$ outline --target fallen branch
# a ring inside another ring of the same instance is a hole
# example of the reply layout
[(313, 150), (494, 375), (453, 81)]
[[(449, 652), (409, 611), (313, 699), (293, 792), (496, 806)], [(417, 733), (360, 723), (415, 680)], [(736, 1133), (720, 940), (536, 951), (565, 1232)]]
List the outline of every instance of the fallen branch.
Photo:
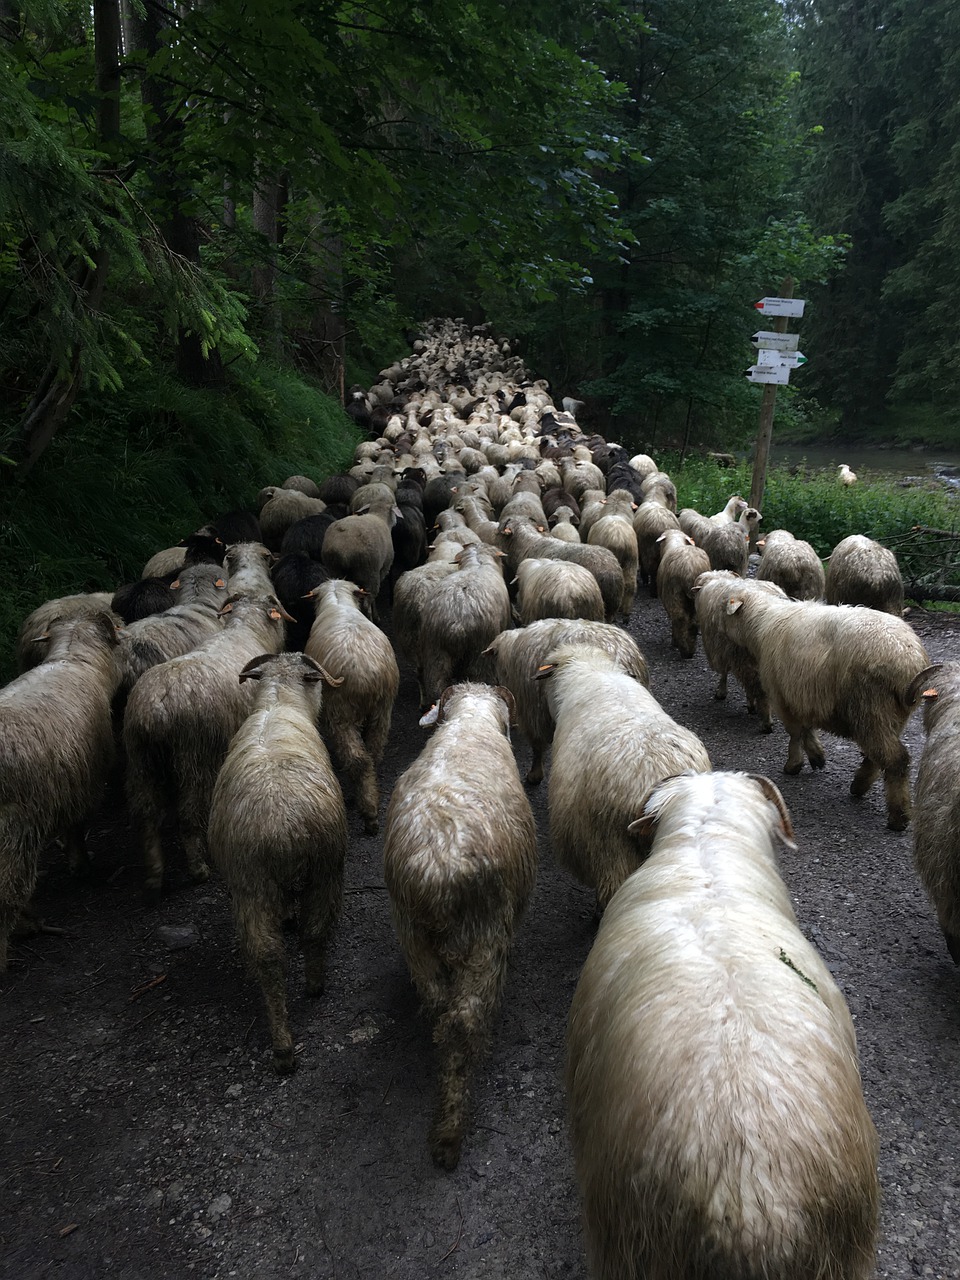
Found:
[(145, 994), (160, 985), (166, 981), (167, 975), (162, 973), (142, 986), (134, 990), (128, 998), (127, 1003), (133, 1003)]

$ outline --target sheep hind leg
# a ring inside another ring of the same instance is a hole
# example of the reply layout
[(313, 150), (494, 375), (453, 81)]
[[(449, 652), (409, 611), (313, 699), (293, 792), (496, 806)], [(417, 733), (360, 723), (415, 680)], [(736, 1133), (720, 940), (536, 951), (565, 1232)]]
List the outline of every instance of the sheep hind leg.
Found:
[(343, 882), (343, 862), (341, 858), (338, 868), (329, 875), (315, 875), (301, 897), (299, 916), (300, 920), (299, 936), (304, 958), (306, 996), (313, 998), (322, 995), (325, 987), (325, 963), (327, 947), (333, 927), (339, 915), (342, 902)]
[(898, 740), (896, 749), (890, 753), (882, 763), (887, 813), (887, 827), (895, 831), (904, 831), (909, 824), (912, 808), (909, 785), (909, 754), (904, 746)]
[(275, 1071), (282, 1075), (291, 1074), (296, 1068), (294, 1045), (288, 1022), (286, 992), (286, 959), (284, 941), (278, 922), (272, 920), (260, 904), (250, 900), (235, 901), (234, 908), (241, 950), (248, 970), (261, 988), (272, 1041)]
[(504, 948), (499, 954), (483, 956), (483, 962), (471, 961), (456, 977), (450, 1006), (438, 1020), (433, 1034), (439, 1056), (438, 1099), (429, 1137), (431, 1156), (437, 1166), (451, 1172), (459, 1163), (467, 1117), (470, 1089), (476, 1065), (485, 1050), (489, 1026), (499, 997), (507, 955)]

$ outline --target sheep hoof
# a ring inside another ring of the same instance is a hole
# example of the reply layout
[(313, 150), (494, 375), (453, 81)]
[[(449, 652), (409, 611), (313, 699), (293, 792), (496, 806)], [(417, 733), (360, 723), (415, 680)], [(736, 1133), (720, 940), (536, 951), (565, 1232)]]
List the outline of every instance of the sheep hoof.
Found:
[(795, 764), (788, 763), (784, 765), (783, 772), (791, 777), (799, 774), (804, 766), (802, 761)]
[(209, 880), (210, 874), (209, 867), (204, 864), (200, 865), (191, 869), (190, 874), (191, 881), (196, 884), (204, 883)]
[(887, 828), (893, 831), (904, 831), (909, 824), (909, 815), (902, 810), (897, 809), (888, 814)]
[(364, 833), (368, 836), (377, 836), (379, 829), (379, 824), (378, 819), (374, 818), (375, 819), (364, 819)]
[(324, 994), (325, 988), (325, 984), (323, 979), (305, 982), (305, 995), (309, 998), (319, 998)]
[(760, 727), (760, 732), (765, 734), (769, 734), (773, 732), (773, 726), (772, 722), (763, 722)]
[(808, 757), (810, 765), (813, 770), (819, 770), (825, 768), (825, 756), (821, 754), (816, 754)]
[(944, 938), (950, 955), (955, 965), (960, 965), (960, 937), (957, 935), (944, 930)]
[(532, 771), (526, 775), (525, 781), (528, 786), (537, 786), (542, 782), (543, 776), (542, 772), (536, 775), (535, 776)]
[(292, 1075), (297, 1069), (297, 1063), (294, 1051), (292, 1047), (287, 1050), (274, 1050), (274, 1066), (275, 1070), (278, 1075)]
[(448, 1172), (452, 1172), (459, 1165), (462, 1143), (462, 1138), (458, 1137), (435, 1139), (431, 1142), (431, 1156), (436, 1166)]

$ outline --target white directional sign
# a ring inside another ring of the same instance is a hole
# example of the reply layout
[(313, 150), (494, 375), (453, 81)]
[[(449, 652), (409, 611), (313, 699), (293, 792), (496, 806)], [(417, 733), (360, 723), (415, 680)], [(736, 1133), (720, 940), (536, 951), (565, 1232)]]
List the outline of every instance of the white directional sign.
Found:
[(804, 365), (808, 362), (807, 358), (802, 352), (797, 351), (793, 352), (785, 352), (780, 354), (783, 362), (787, 364), (788, 368), (798, 368)]
[(753, 304), (754, 308), (765, 315), (785, 317), (802, 317), (805, 303), (804, 299), (792, 299), (776, 297), (766, 297)]
[(785, 352), (794, 352), (798, 349), (799, 334), (781, 333), (770, 331), (758, 331), (752, 337), (752, 344), (758, 348)]
[(747, 378), (750, 382), (779, 385), (787, 385), (789, 381), (789, 366), (784, 363), (777, 365), (763, 366), (759, 365), (751, 366), (746, 373)]
[(757, 365), (764, 367), (778, 367), (782, 364), (787, 363), (787, 356), (782, 351), (774, 350), (760, 349), (757, 353)]

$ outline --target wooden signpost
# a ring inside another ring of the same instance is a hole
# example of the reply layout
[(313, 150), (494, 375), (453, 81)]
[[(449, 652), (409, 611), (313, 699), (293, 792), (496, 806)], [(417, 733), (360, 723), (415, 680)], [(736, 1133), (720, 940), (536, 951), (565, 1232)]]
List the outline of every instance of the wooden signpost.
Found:
[[(770, 448), (777, 385), (788, 385), (790, 370), (806, 363), (806, 358), (798, 349), (798, 335), (786, 333), (787, 318), (799, 318), (803, 314), (804, 300), (792, 298), (794, 281), (790, 276), (784, 280), (779, 297), (767, 297), (754, 304), (756, 310), (774, 318), (772, 331), (759, 331), (753, 335), (753, 345), (758, 348), (758, 361), (745, 372), (751, 382), (764, 383), (749, 504), (761, 510)], [(757, 534), (755, 529), (751, 535), (750, 549), (755, 550)]]

